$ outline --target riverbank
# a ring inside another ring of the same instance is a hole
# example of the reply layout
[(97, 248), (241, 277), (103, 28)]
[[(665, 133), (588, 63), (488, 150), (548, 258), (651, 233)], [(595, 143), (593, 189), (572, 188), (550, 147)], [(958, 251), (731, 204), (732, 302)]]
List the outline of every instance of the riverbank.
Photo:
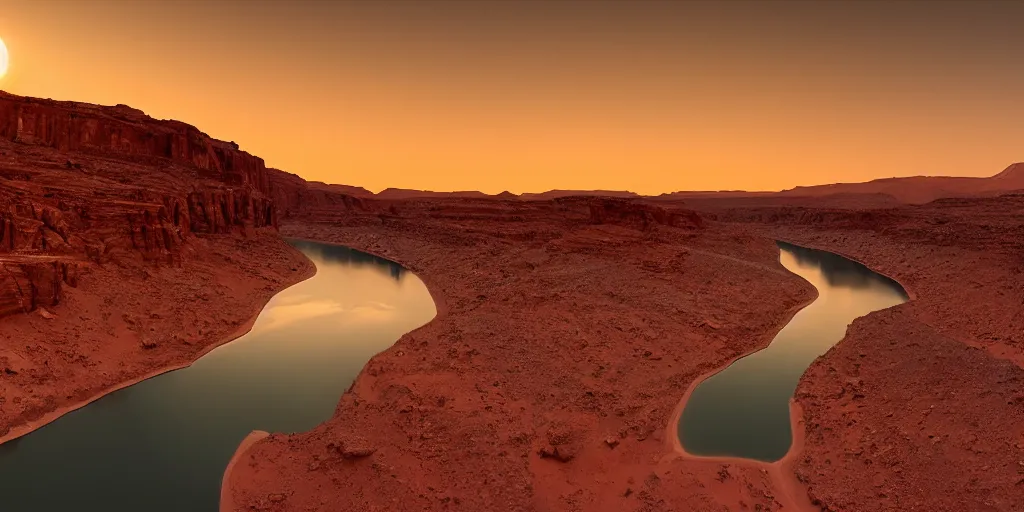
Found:
[[(0, 325), (0, 335), (24, 342), (24, 351), (19, 345), (0, 348), (4, 397), (0, 413), (0, 444), (14, 440), (106, 395), (164, 373), (189, 366), (208, 352), (249, 332), (263, 307), (276, 293), (315, 274), (316, 268), (299, 252), (287, 245), (275, 233), (263, 232), (246, 239), (219, 237), (199, 241), (208, 252), (180, 268), (142, 268), (143, 279), (124, 279), (121, 272), (103, 268), (88, 268), (77, 288), (68, 291), (65, 302), (49, 311), (50, 319), (35, 314), (8, 318)], [(55, 356), (66, 359), (70, 353), (76, 356), (66, 365), (50, 364)], [(111, 315), (111, 309), (122, 313), (120, 318)], [(196, 299), (207, 307), (195, 308)]]
[[(817, 302), (822, 294), (826, 297), (823, 312), (819, 306), (817, 314), (820, 320), (811, 322), (820, 328), (820, 321), (831, 322), (833, 327), (839, 328), (832, 337), (820, 341), (815, 334), (801, 341), (788, 340), (775, 337), (769, 346), (742, 356), (720, 368), (710, 372), (694, 382), (681, 402), (668, 429), (668, 434), (677, 434), (695, 390), (710, 377), (719, 375), (736, 385), (744, 386), (745, 377), (756, 378), (749, 370), (744, 371), (732, 366), (741, 359), (749, 357), (769, 357), (768, 352), (774, 350), (778, 353), (794, 347), (793, 343), (812, 344), (823, 353), (843, 341), (847, 323), (857, 315), (852, 312), (869, 313), (871, 309), (857, 309), (856, 295), (861, 294), (863, 300), (873, 295), (863, 289), (870, 288), (869, 284), (843, 280), (844, 274), (832, 264), (826, 265), (823, 260), (818, 271), (801, 270), (799, 266), (786, 265), (792, 272), (808, 281), (816, 287), (815, 298), (792, 313), (784, 326), (779, 329), (794, 328), (799, 332), (800, 327), (793, 324), (792, 319), (804, 307)], [(792, 388), (787, 386), (784, 397), (789, 425), (785, 450), (777, 460), (763, 461), (735, 456), (710, 456), (696, 455), (688, 451), (678, 435), (672, 436), (672, 447), (681, 457), (722, 461), (738, 464), (751, 463), (772, 473), (776, 488), (785, 499), (780, 501), (784, 508), (808, 511), (819, 510), (810, 500), (806, 487), (798, 480), (794, 470), (801, 455), (805, 436), (801, 408), (793, 397), (797, 382), (806, 367), (814, 362), (813, 354), (810, 359), (804, 359), (795, 374), (790, 375)], [(893, 287), (893, 302), (873, 302), (872, 307), (878, 310), (907, 301), (907, 294), (894, 282), (888, 285)], [(761, 402), (745, 402), (740, 390), (731, 388), (729, 397), (719, 397), (734, 400), (745, 405), (734, 405), (729, 407), (758, 407)], [(849, 293), (839, 306), (828, 311), (828, 297), (843, 291)], [(752, 430), (746, 433), (753, 436), (759, 433)], [(775, 361), (774, 365), (786, 364), (781, 361)], [(756, 418), (750, 417), (747, 421), (756, 422)], [(878, 273), (872, 272), (872, 276), (879, 277)], [(699, 418), (701, 412), (693, 411)], [(761, 371), (771, 371), (761, 367)], [(705, 410), (704, 414), (714, 414)], [(764, 424), (757, 427), (763, 430)]]
[[(419, 275), (446, 312), (427, 325), (402, 337), (392, 348), (374, 357), (342, 398), (334, 417), (309, 433), (266, 438), (247, 449), (248, 464), (234, 466), (226, 482), (236, 509), (265, 505), (271, 510), (337, 509), (608, 510), (671, 506), (780, 509), (771, 475), (759, 467), (666, 457), (665, 427), (693, 380), (739, 355), (768, 344), (791, 309), (807, 301), (814, 289), (785, 271), (778, 262), (778, 249), (771, 239), (743, 235), (717, 225), (692, 228), (612, 221), (592, 222), (587, 203), (401, 202), (388, 216), (347, 214), (314, 223), (282, 225), (284, 235), (342, 244), (397, 261)], [(345, 446), (366, 446), (363, 457), (344, 456)]]
[(240, 443), (234, 454), (228, 463), (225, 469), (221, 485), (221, 490), (219, 506), (219, 510), (224, 511), (231, 511), (237, 508), (233, 500), (232, 494), (229, 490), (228, 483), (231, 479), (234, 467), (244, 458), (253, 444), (269, 436), (270, 432), (256, 430), (249, 433)]

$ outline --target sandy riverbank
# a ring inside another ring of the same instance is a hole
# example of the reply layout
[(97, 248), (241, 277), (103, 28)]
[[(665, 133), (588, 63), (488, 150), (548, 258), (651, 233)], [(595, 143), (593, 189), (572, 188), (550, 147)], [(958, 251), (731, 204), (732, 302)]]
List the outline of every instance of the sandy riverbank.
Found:
[(270, 432), (256, 430), (249, 433), (240, 443), (225, 469), (222, 481), (219, 509), (222, 511), (230, 511), (236, 509), (232, 495), (229, 491), (227, 484), (230, 480), (234, 468), (246, 455), (252, 445), (261, 440), (269, 436)]

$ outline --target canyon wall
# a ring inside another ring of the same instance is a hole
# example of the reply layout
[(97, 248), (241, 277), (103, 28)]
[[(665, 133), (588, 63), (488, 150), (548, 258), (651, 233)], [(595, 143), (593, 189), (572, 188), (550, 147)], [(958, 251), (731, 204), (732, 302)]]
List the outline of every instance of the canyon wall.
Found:
[(350, 194), (348, 188), (355, 191), (362, 190), (355, 187), (348, 187), (341, 185), (329, 185), (318, 182), (308, 182), (299, 176), (276, 169), (268, 169), (268, 180), (273, 201), (282, 217), (287, 218), (298, 217), (320, 209), (329, 209), (337, 211), (367, 210), (375, 201), (359, 197), (360, 194)]
[(237, 144), (214, 139), (190, 125), (176, 121), (156, 120), (135, 109), (121, 105), (112, 107), (20, 97), (0, 92), (0, 316), (60, 302), (62, 285), (75, 286), (75, 274), (93, 264), (179, 264), (192, 248), (190, 242), (195, 234), (249, 234), (255, 228), (277, 227), (277, 216), (268, 170), (262, 159), (240, 150)]
[(268, 192), (266, 168), (262, 159), (239, 149), (237, 144), (213, 139), (193, 126), (178, 121), (153, 119), (136, 109), (123, 105), (111, 107), (74, 102), (66, 102), (23, 97), (0, 92), (0, 136), (5, 140), (49, 147), (66, 152), (106, 153), (124, 157), (161, 158), (200, 170), (227, 185), (241, 186), (248, 185), (264, 193)]

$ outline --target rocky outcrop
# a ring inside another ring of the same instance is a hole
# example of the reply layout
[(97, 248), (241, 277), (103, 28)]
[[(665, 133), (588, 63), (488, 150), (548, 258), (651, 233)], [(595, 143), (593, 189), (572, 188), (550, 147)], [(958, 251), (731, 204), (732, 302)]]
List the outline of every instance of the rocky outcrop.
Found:
[(30, 312), (41, 306), (54, 306), (60, 303), (63, 285), (76, 286), (81, 264), (75, 262), (55, 261), (13, 263), (9, 262), (0, 262), (0, 318), (10, 314)]
[(293, 218), (318, 209), (330, 209), (335, 212), (342, 211), (362, 211), (367, 209), (367, 204), (372, 201), (350, 194), (342, 192), (342, 186), (328, 185), (316, 182), (307, 182), (299, 176), (276, 169), (268, 169), (268, 179), (272, 193), (273, 202), (277, 207), (281, 217), (286, 218)]
[(942, 198), (971, 197), (990, 197), (1024, 189), (1024, 164), (1014, 163), (997, 175), (984, 178), (966, 177), (920, 176), (878, 179), (862, 183), (842, 183), (801, 187), (781, 191), (776, 195), (787, 197), (816, 196), (840, 194), (887, 194), (904, 203), (921, 204)]
[(715, 212), (702, 212), (702, 214), (714, 220), (730, 222), (803, 225), (849, 229), (866, 229), (879, 230), (891, 224), (895, 217), (891, 210), (885, 209), (862, 210), (842, 209), (829, 209), (794, 206), (783, 206), (785, 207), (736, 208)]
[(594, 196), (601, 197), (630, 198), (638, 198), (641, 196), (633, 192), (627, 191), (597, 190), (559, 190), (557, 189), (539, 193), (523, 193), (518, 196), (521, 199), (527, 201), (539, 201), (556, 199), (568, 197), (590, 197)]
[(483, 199), (493, 197), (480, 191), (463, 191), (441, 192), (422, 190), (395, 188), (388, 188), (375, 195), (375, 198), (396, 200), (411, 199), (436, 198), (462, 198)]
[(277, 210), (267, 169), (262, 159), (240, 150), (237, 144), (213, 139), (193, 126), (176, 121), (154, 120), (140, 111), (121, 105), (112, 107), (20, 97), (0, 92), (0, 264), (4, 268), (0, 289), (0, 316), (58, 302), (65, 280), (39, 277), (42, 268), (58, 267), (50, 273), (62, 274), (67, 264), (87, 271), (89, 264), (131, 265), (131, 261), (177, 265), (193, 250), (191, 241), (196, 234), (251, 234), (254, 229), (277, 226)]
[[(589, 208), (591, 222), (595, 224), (619, 224), (643, 230), (647, 230), (656, 224), (680, 228), (699, 228), (703, 226), (702, 218), (695, 211), (676, 208), (666, 208), (624, 199), (598, 198), (587, 200)], [(566, 202), (566, 200), (556, 200), (556, 202)]]
[(142, 111), (123, 105), (109, 107), (81, 103), (22, 97), (0, 92), (0, 137), (8, 141), (49, 147), (64, 152), (74, 152), (108, 154), (121, 157), (166, 159), (174, 163), (196, 168), (227, 185), (240, 186), (248, 185), (264, 193), (269, 191), (263, 159), (239, 150), (238, 144), (213, 139), (193, 126), (174, 120), (156, 120), (145, 115)]

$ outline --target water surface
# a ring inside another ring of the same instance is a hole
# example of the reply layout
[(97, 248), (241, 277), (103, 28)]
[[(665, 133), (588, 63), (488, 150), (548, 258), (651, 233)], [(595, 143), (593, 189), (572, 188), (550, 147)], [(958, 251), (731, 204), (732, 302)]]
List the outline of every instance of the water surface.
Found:
[(909, 298), (899, 284), (861, 264), (829, 252), (805, 248), (778, 241), (781, 263), (791, 272), (805, 279), (818, 289), (819, 296), (813, 303), (799, 311), (765, 349), (738, 360), (724, 370), (701, 382), (694, 390), (684, 407), (678, 428), (681, 444), (688, 453), (704, 456), (731, 456), (767, 461), (779, 460), (787, 453), (792, 440), (789, 401), (802, 374), (812, 362), (844, 337), (848, 325), (860, 316), (906, 302)]
[(111, 512), (216, 512), (222, 473), (240, 441), (251, 431), (289, 432), (308, 431), (332, 415), (340, 397), (371, 356), (389, 347), (403, 334), (431, 320), (437, 311), (423, 282), (398, 264), (347, 248), (294, 240), (290, 242), (316, 263), (318, 274), (277, 294), (262, 311), (250, 333), (207, 354), (190, 367), (162, 375), (113, 393), (22, 438), (0, 445), (0, 512), (98, 511)]

